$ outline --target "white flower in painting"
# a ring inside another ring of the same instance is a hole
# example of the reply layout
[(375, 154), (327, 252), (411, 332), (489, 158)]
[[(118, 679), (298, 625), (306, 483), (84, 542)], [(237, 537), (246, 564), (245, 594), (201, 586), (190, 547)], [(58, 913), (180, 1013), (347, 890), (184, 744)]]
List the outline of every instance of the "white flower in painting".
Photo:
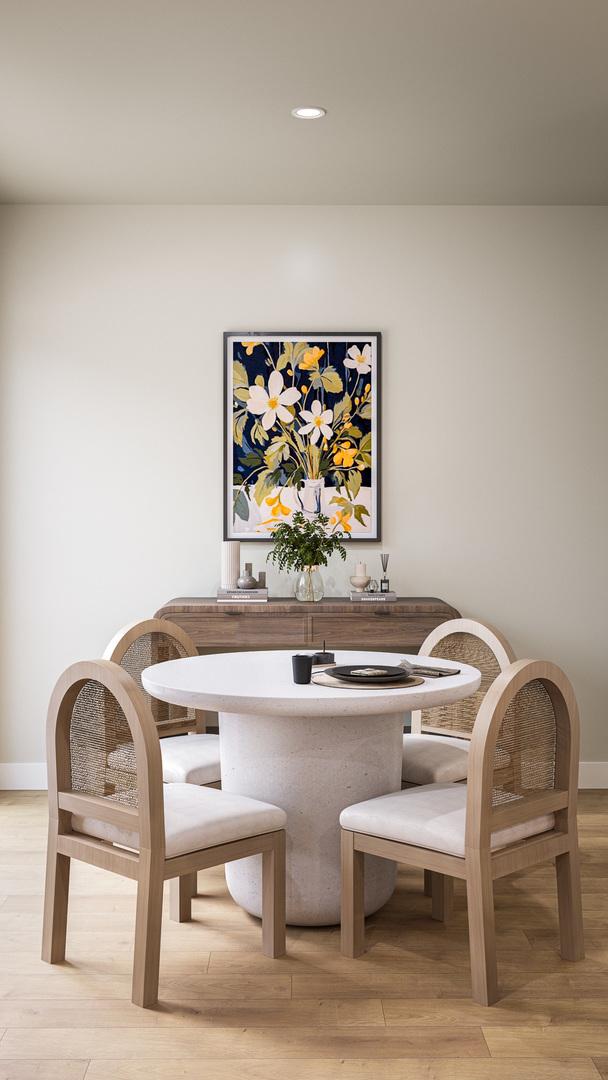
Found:
[(275, 424), (277, 417), (285, 423), (292, 423), (293, 416), (286, 406), (294, 404), (301, 396), (300, 391), (293, 386), (283, 390), (284, 382), (282, 374), (277, 371), (272, 371), (268, 381), (268, 392), (263, 385), (254, 384), (249, 387), (249, 397), (246, 404), (248, 411), (255, 415), (262, 416), (262, 427), (266, 430), (270, 430)]
[(311, 444), (316, 444), (321, 435), (329, 439), (334, 434), (330, 425), (333, 418), (333, 410), (329, 409), (323, 410), (320, 400), (315, 400), (312, 404), (310, 410), (301, 410), (300, 414), (300, 418), (305, 421), (304, 425), (299, 429), (299, 435), (305, 435), (311, 433), (310, 438)]
[(344, 362), (345, 366), (352, 369), (356, 369), (359, 375), (368, 373), (371, 369), (372, 358), (371, 355), (371, 346), (368, 342), (361, 350), (358, 346), (354, 345), (349, 348)]

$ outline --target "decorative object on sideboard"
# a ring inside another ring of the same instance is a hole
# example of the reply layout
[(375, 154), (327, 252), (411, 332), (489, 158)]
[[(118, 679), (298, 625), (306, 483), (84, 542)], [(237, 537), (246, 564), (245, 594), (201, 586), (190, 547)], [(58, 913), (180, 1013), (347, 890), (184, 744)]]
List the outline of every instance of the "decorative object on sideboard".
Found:
[(266, 589), (266, 571), (259, 571), (257, 579), (258, 583), (258, 589)]
[(232, 590), (217, 589), (217, 603), (247, 604), (252, 603), (268, 603), (268, 590), (265, 588), (256, 588), (248, 590), (239, 588)]
[(357, 562), (355, 569), (355, 573), (350, 577), (350, 581), (356, 592), (363, 592), (368, 586), (371, 579), (367, 572), (366, 564), (363, 562)]
[(320, 514), (313, 519), (308, 519), (302, 511), (295, 511), (291, 523), (284, 521), (277, 525), (272, 534), (273, 546), (266, 559), (273, 562), (279, 570), (296, 571), (298, 575), (295, 586), (295, 595), (298, 600), (306, 602), (316, 602), (321, 600), (324, 594), (323, 581), (319, 570), (319, 566), (326, 566), (330, 556), (335, 553), (339, 554), (342, 560), (346, 560), (346, 551), (341, 541), (344, 537), (340, 529), (336, 529), (331, 533), (326, 532), (329, 521), (326, 515)]
[(332, 524), (358, 540), (380, 540), (380, 418), (379, 385), (381, 336), (378, 332), (297, 334), (247, 331), (224, 333), (224, 537), (258, 541), (269, 540), (278, 523), (289, 521), (298, 510), (313, 520), (319, 512), (327, 515)]
[(222, 542), (221, 551), (221, 581), (220, 585), (222, 590), (231, 590), (236, 589), (240, 570), (240, 541), (231, 540)]
[(380, 590), (379, 583), (375, 578), (370, 578), (366, 591), (370, 593), (378, 593)]
[(392, 602), (397, 600), (397, 596), (395, 592), (371, 592), (367, 590), (361, 591), (351, 591), (350, 596), (351, 601), (362, 603), (371, 603), (369, 604)]
[(389, 579), (387, 576), (387, 569), (390, 555), (383, 552), (380, 556), (382, 566), (383, 574), (380, 584), (380, 591), (383, 593), (390, 593), (390, 584)]
[(239, 590), (246, 590), (250, 591), (258, 588), (258, 583), (252, 573), (252, 563), (245, 563), (244, 570), (237, 580), (237, 586)]

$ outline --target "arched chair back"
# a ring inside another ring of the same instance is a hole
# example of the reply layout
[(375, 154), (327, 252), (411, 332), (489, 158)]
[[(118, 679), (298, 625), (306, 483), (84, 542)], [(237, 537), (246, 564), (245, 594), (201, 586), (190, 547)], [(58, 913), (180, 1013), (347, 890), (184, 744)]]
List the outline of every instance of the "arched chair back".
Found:
[[(47, 723), (47, 746), (50, 831), (57, 835), (72, 834), (73, 814), (81, 822), (92, 821), (105, 823), (110, 834), (113, 827), (139, 835), (139, 852), (155, 850), (164, 858), (164, 832), (161, 755), (155, 727), (146, 697), (126, 672), (113, 662), (101, 659), (76, 663), (67, 669), (58, 681), (50, 701)], [(137, 864), (137, 855), (115, 851), (112, 858)], [(100, 850), (100, 840), (84, 840), (79, 828), (78, 843), (93, 844), (93, 850)], [(115, 748), (118, 744), (121, 750), (118, 760)], [(121, 872), (126, 872), (121, 862)]]
[(452, 661), (456, 667), (460, 662), (469, 664), (479, 669), (482, 675), (480, 686), (476, 693), (458, 702), (412, 713), (412, 733), (432, 733), (470, 739), (478, 711), (486, 693), (495, 678), (514, 661), (515, 655), (511, 645), (498, 630), (491, 626), (471, 619), (453, 619), (445, 622), (431, 632), (420, 647), (420, 655), (440, 658)]
[(576, 815), (579, 751), (579, 716), (573, 689), (562, 670), (551, 662), (523, 660), (511, 664), (492, 684), (480, 708), (471, 741), (467, 796), (467, 848), (489, 850), (491, 834), (549, 813), (555, 813), (555, 829), (560, 832), (576, 831)]
[(130, 624), (119, 631), (110, 642), (104, 652), (104, 658), (118, 664), (127, 671), (146, 695), (160, 737), (182, 734), (190, 731), (205, 732), (205, 714), (179, 705), (173, 705), (151, 697), (142, 689), (141, 674), (146, 668), (156, 663), (198, 655), (197, 649), (189, 635), (177, 625), (164, 619), (147, 619)]

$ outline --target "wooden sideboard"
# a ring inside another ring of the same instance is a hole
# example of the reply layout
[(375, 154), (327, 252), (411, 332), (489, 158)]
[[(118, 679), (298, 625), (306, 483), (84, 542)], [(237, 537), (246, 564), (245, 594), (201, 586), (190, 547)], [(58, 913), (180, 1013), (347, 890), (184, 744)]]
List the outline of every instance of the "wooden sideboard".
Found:
[(215, 598), (180, 597), (167, 602), (156, 612), (156, 617), (174, 621), (190, 635), (201, 653), (277, 648), (319, 648), (325, 639), (328, 649), (378, 649), (382, 651), (416, 652), (430, 631), (445, 620), (461, 617), (456, 609), (440, 599), (424, 597), (399, 598), (393, 602), (354, 602), (344, 598), (328, 598), (316, 603), (305, 603), (285, 598), (270, 599), (267, 603), (218, 604)]

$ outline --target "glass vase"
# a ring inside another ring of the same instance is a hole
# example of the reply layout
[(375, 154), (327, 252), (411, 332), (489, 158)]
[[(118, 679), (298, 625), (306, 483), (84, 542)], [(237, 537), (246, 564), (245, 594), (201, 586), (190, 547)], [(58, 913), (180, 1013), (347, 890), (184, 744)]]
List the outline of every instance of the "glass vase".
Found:
[(319, 570), (318, 566), (312, 566), (304, 569), (298, 576), (295, 586), (295, 595), (298, 600), (304, 602), (316, 602), (321, 600), (324, 595), (324, 589), (323, 580)]

